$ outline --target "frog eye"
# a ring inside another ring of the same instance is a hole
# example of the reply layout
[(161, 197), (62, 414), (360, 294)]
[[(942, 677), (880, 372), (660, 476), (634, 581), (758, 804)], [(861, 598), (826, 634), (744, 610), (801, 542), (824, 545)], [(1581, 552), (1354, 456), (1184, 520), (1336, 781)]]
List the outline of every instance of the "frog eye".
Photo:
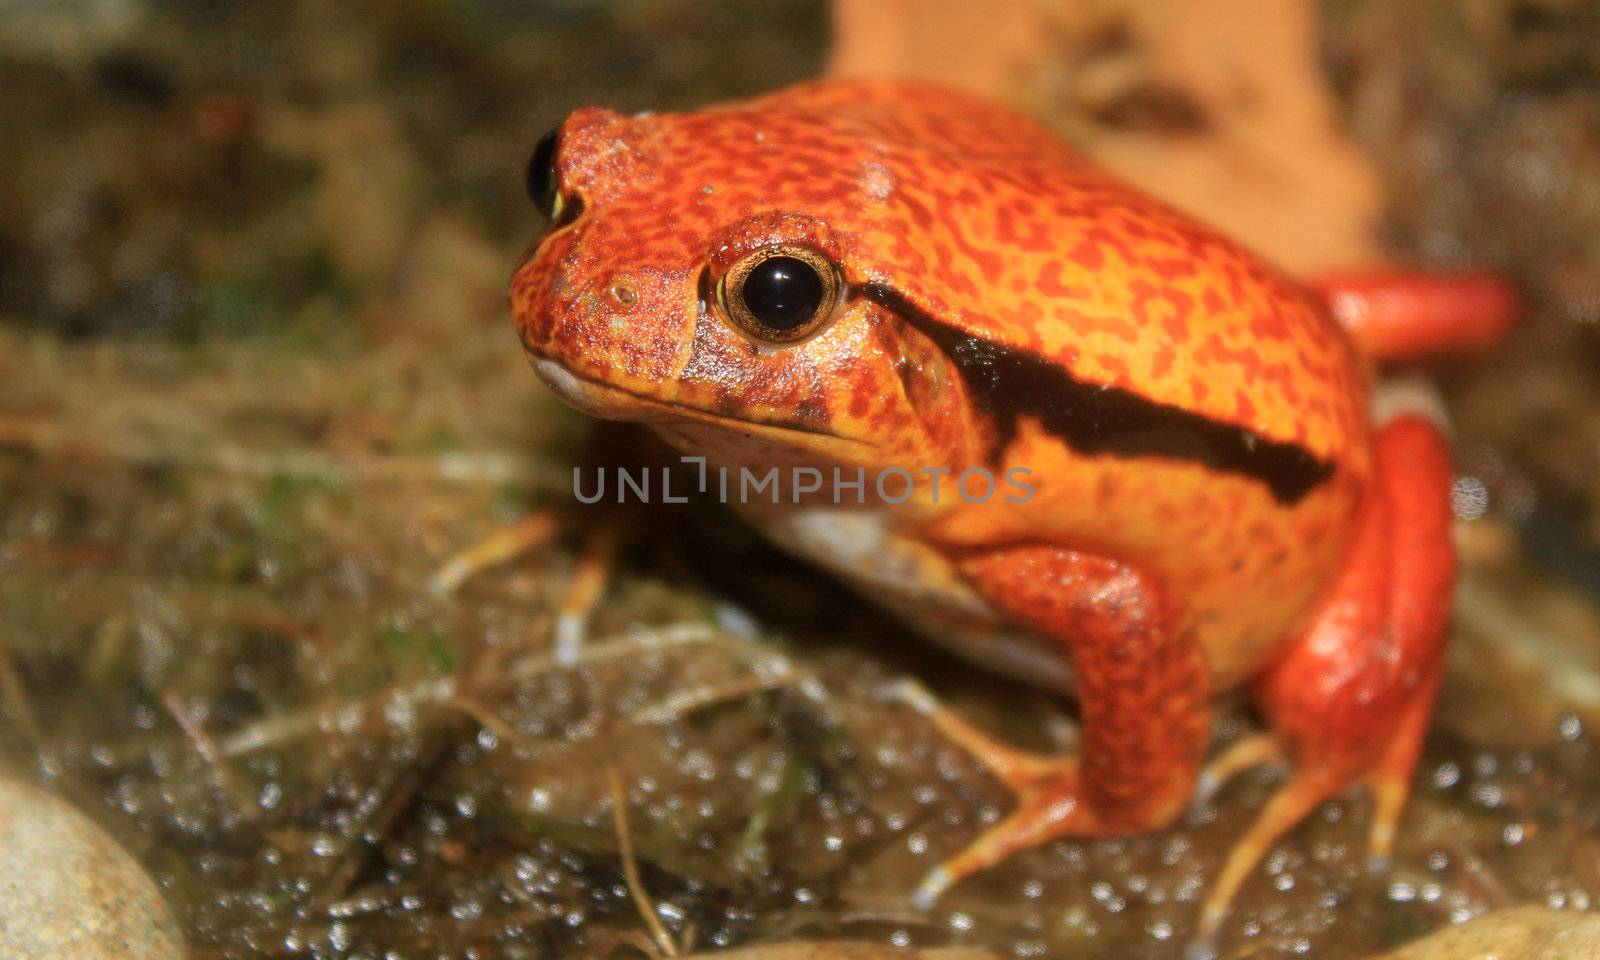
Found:
[(727, 271), (718, 287), (718, 299), (725, 313), (745, 332), (758, 339), (774, 343), (788, 343), (800, 340), (819, 329), (833, 314), (840, 286), (837, 270), (829, 260), (810, 248), (791, 245), (776, 245), (750, 254)]
[(536, 207), (544, 216), (553, 221), (557, 220), (561, 212), (562, 203), (555, 164), (559, 142), (560, 127), (548, 132), (537, 142), (526, 171), (526, 185), (529, 195)]

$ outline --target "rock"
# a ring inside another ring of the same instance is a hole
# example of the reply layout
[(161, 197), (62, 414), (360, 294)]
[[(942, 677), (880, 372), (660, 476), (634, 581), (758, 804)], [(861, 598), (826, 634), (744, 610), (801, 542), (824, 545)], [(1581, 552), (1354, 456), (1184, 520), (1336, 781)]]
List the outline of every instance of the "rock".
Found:
[(1492, 957), (1496, 960), (1600, 960), (1600, 916), (1583, 912), (1556, 910), (1535, 906), (1527, 906), (1492, 912), (1460, 925), (1448, 927), (1373, 960), (1481, 960)]
[(136, 861), (101, 829), (61, 799), (18, 781), (0, 779), (0, 957), (24, 960), (71, 957), (75, 960), (180, 960), (183, 940), (156, 886)]
[(843, 941), (818, 941), (774, 944), (711, 954), (695, 954), (709, 958), (713, 956), (719, 960), (1000, 960), (996, 954), (967, 948), (932, 948), (907, 950), (886, 945)]

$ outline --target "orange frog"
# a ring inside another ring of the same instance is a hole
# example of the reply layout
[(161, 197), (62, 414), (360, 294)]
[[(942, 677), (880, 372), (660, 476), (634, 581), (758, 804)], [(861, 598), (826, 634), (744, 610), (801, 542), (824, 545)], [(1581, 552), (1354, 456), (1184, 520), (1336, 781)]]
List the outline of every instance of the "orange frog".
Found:
[[(1160, 829), (1179, 818), (1195, 793), (1211, 735), (1211, 698), (1243, 684), (1253, 694), (1272, 732), (1234, 744), (1205, 771), (1208, 781), (1283, 753), (1295, 771), (1226, 860), (1201, 909), (1197, 942), (1209, 943), (1237, 890), (1270, 845), (1325, 800), (1360, 782), (1376, 790), (1370, 853), (1387, 858), (1439, 681), (1454, 571), (1447, 448), (1431, 423), (1409, 414), (1375, 425), (1367, 413), (1370, 362), (1489, 342), (1509, 320), (1513, 300), (1487, 276), (1365, 275), (1296, 286), (1234, 242), (1099, 170), (1036, 123), (990, 103), (948, 90), (898, 81), (823, 81), (696, 113), (628, 115), (582, 108), (537, 145), (528, 185), (550, 223), (515, 272), (510, 299), (524, 345), (542, 379), (569, 404), (601, 418), (642, 421), (684, 452), (722, 468), (866, 471), (867, 482), (827, 497), (749, 496), (739, 508), (776, 542), (824, 567), (978, 664), (1077, 694), (1084, 724), (1078, 757), (1031, 756), (991, 741), (921, 695), (909, 697), (1017, 794), (1015, 811), (926, 878), (914, 899), (927, 906), (954, 881), (1050, 837), (1111, 837)], [(972, 496), (986, 478), (1003, 483), (1006, 495)]]

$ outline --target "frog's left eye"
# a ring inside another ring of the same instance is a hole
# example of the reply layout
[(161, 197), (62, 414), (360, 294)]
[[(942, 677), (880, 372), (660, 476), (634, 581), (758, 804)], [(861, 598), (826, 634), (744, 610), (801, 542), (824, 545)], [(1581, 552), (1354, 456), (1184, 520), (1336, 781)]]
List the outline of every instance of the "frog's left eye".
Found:
[(840, 283), (837, 270), (827, 258), (809, 248), (785, 244), (766, 248), (749, 255), (728, 270), (718, 287), (718, 297), (724, 311), (739, 327), (752, 336), (773, 343), (790, 343), (804, 338), (819, 329), (833, 314), (838, 297)]
[(562, 205), (557, 174), (555, 167), (560, 131), (559, 127), (550, 131), (539, 140), (532, 154), (526, 173), (526, 184), (529, 195), (538, 210), (551, 221), (558, 220)]

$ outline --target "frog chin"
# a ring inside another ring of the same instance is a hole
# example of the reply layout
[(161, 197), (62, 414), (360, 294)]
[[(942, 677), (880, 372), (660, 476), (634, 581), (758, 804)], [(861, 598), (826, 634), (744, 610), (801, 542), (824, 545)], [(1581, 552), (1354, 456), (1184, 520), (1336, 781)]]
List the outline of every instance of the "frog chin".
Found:
[(532, 362), (536, 373), (551, 391), (564, 402), (581, 412), (601, 419), (616, 420), (634, 420), (649, 419), (638, 398), (624, 390), (599, 383), (575, 374), (558, 362), (545, 357), (535, 357)]
[(689, 406), (639, 395), (623, 388), (599, 382), (575, 373), (555, 360), (536, 356), (532, 360), (536, 373), (561, 400), (581, 412), (605, 420), (644, 422), (688, 453), (698, 446), (716, 449), (730, 444), (748, 451), (759, 449), (779, 459), (812, 461), (818, 459), (840, 463), (876, 463), (873, 445), (864, 441), (837, 436), (815, 428), (794, 424), (748, 421), (703, 411)]
[(596, 380), (574, 372), (557, 361), (542, 357), (534, 357), (532, 362), (536, 373), (549, 389), (563, 402), (582, 413), (603, 420), (653, 423), (674, 421), (682, 418), (675, 405), (633, 392), (625, 388)]

